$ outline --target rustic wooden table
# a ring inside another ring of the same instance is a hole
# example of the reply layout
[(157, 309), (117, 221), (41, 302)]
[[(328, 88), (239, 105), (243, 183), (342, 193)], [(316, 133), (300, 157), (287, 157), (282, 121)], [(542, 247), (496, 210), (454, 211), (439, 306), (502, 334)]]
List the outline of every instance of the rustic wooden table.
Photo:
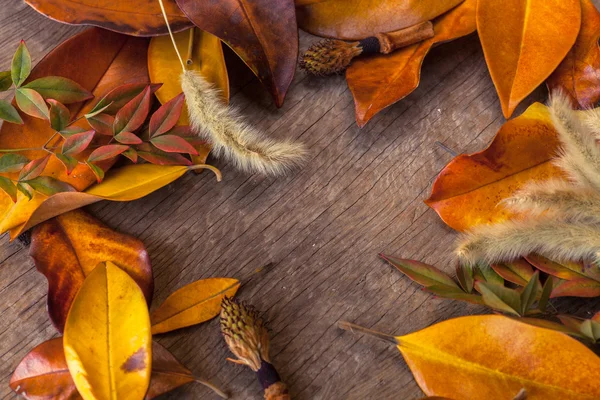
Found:
[[(453, 271), (452, 249), (456, 236), (425, 204), (432, 180), (452, 157), (434, 143), (438, 140), (461, 154), (484, 149), (504, 121), (477, 37), (473, 35), (435, 49), (426, 60), (420, 88), (404, 100), (375, 117), (363, 130), (354, 123), (353, 101), (342, 76), (319, 80), (298, 72), (282, 109), (275, 109), (268, 94), (233, 55), (228, 56), (232, 86), (232, 101), (254, 125), (277, 137), (301, 138), (311, 149), (310, 163), (295, 174), (279, 179), (243, 175), (218, 159), (211, 161), (224, 172), (223, 182), (216, 183), (212, 174), (191, 174), (143, 199), (129, 203), (99, 203), (89, 210), (111, 227), (140, 238), (146, 245), (153, 263), (155, 282), (154, 306), (175, 290), (197, 279), (218, 276), (245, 277), (261, 266), (273, 261), (274, 267), (252, 278), (238, 293), (267, 314), (272, 332), (272, 356), (294, 399), (416, 399), (423, 396), (397, 350), (385, 344), (337, 329), (337, 321), (346, 320), (386, 332), (404, 334), (455, 316), (484, 312), (482, 308), (434, 298), (376, 257), (381, 251), (424, 261)], [(25, 354), (40, 342), (57, 336), (45, 310), (47, 283), (36, 270), (25, 246), (4, 236), (0, 242), (0, 398), (16, 398), (7, 385), (13, 370)], [(229, 354), (219, 333), (217, 319), (207, 323), (161, 336), (159, 340), (193, 371), (232, 393), (235, 399), (261, 399), (261, 391), (252, 371), (224, 360)], [(26, 39), (35, 63), (62, 41), (82, 29), (47, 20), (19, 0), (4, 0), (0, 12), (0, 65), (6, 70), (19, 39)], [(210, 391), (192, 383), (164, 397), (172, 399), (217, 398)], [(600, 308), (599, 300), (562, 301), (562, 310), (586, 315)], [(301, 50), (316, 39), (301, 32)], [(545, 90), (539, 89), (526, 103), (546, 98)]]

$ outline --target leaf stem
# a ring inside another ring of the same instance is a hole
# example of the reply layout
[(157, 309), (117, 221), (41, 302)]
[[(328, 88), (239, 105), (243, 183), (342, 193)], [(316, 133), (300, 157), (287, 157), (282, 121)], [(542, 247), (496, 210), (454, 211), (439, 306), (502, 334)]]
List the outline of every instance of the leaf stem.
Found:
[(196, 164), (198, 165), (193, 165), (188, 167), (189, 170), (207, 169), (212, 171), (216, 176), (218, 181), (219, 183), (222, 179), (222, 175), (219, 169), (211, 165), (205, 164)]
[(188, 45), (187, 54), (187, 58), (186, 63), (188, 66), (193, 64), (193, 52), (194, 48), (195, 32), (196, 32), (195, 27), (192, 27), (189, 31)]
[(341, 321), (337, 324), (339, 328), (352, 332), (359, 332), (379, 339), (385, 341), (398, 345), (399, 341), (392, 335), (387, 334), (377, 331), (373, 330), (345, 321)]
[(209, 388), (215, 392), (216, 394), (225, 399), (229, 399), (229, 396), (211, 383), (203, 380), (197, 377), (194, 377), (195, 381)]

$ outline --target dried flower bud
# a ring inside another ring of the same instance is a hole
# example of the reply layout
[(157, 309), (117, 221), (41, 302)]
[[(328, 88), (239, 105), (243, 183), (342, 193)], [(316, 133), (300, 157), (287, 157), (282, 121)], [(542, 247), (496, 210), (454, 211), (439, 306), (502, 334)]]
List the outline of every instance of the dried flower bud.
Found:
[(363, 50), (361, 46), (359, 46), (360, 42), (354, 42), (350, 43), (338, 40), (327, 39), (314, 44), (305, 52), (300, 61), (300, 67), (307, 72), (319, 76), (330, 75), (343, 72), (350, 64), (353, 58), (361, 54)]

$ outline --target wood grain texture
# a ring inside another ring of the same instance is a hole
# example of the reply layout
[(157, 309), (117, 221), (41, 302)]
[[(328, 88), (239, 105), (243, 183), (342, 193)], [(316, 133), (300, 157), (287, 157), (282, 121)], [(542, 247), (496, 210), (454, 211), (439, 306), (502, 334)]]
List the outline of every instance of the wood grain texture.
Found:
[[(261, 266), (274, 261), (274, 268), (253, 277), (238, 293), (267, 314), (272, 330), (272, 357), (295, 399), (419, 399), (422, 395), (396, 348), (339, 330), (335, 324), (343, 319), (386, 332), (402, 335), (451, 317), (481, 312), (483, 308), (433, 298), (376, 257), (380, 251), (441, 266), (453, 273), (452, 249), (456, 236), (422, 201), (428, 197), (432, 180), (452, 157), (434, 144), (438, 141), (459, 152), (475, 152), (486, 146), (504, 121), (476, 36), (471, 36), (435, 49), (425, 61), (421, 86), (407, 98), (378, 115), (362, 130), (355, 127), (352, 98), (342, 77), (319, 79), (297, 73), (283, 108), (276, 110), (268, 93), (234, 55), (227, 53), (232, 83), (232, 101), (254, 125), (277, 137), (294, 137), (305, 141), (312, 151), (310, 162), (303, 170), (281, 179), (242, 175), (220, 160), (212, 161), (225, 173), (223, 183), (217, 184), (211, 174), (189, 175), (144, 199), (129, 203), (99, 203), (88, 210), (110, 226), (143, 239), (153, 263), (155, 279), (154, 308), (175, 290), (198, 279), (218, 276), (245, 277)], [(10, 375), (22, 357), (38, 343), (57, 336), (46, 314), (46, 281), (35, 269), (24, 245), (9, 242), (6, 236), (0, 240), (0, 399), (16, 399), (8, 386)], [(250, 370), (224, 361), (229, 355), (215, 321), (160, 336), (159, 341), (193, 371), (233, 394), (234, 399), (262, 399), (259, 385)], [(26, 39), (35, 62), (57, 44), (79, 30), (45, 19), (18, 0), (6, 0), (0, 10), (0, 37), (4, 46), (0, 54), (0, 65), (7, 66), (19, 39)], [(556, 300), (563, 311), (589, 316), (600, 308), (600, 300)], [(218, 398), (201, 385), (189, 384), (167, 395), (165, 399)], [(517, 116), (531, 100), (544, 100), (544, 90), (539, 90), (516, 111)], [(301, 33), (301, 49), (306, 49), (316, 38)]]

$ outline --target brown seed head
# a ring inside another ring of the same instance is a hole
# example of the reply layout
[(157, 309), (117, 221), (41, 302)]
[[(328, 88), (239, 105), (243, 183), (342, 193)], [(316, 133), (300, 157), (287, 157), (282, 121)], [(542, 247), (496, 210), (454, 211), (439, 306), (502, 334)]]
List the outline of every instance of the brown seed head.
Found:
[(300, 61), (300, 67), (307, 72), (319, 76), (330, 75), (343, 72), (350, 64), (353, 58), (362, 53), (362, 48), (357, 41), (351, 43), (338, 40), (327, 39), (313, 44), (303, 55)]
[(270, 363), (269, 354), (269, 342), (268, 331), (263, 320), (258, 313), (252, 306), (248, 306), (239, 302), (233, 298), (225, 297), (222, 302), (221, 309), (221, 330), (225, 340), (231, 351), (238, 359), (236, 362), (247, 365), (255, 372), (260, 369), (262, 360)]

